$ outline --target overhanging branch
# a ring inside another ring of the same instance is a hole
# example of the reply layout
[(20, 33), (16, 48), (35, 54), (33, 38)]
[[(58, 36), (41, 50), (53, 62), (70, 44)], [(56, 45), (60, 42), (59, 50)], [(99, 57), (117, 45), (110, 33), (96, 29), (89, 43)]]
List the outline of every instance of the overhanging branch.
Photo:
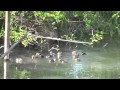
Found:
[(0, 60), (4, 58), (8, 53), (10, 53), (11, 50), (18, 44), (25, 38), (26, 38), (27, 34), (28, 36), (28, 31), (20, 40), (19, 38), (19, 41), (13, 44), (9, 49), (8, 51), (7, 49), (7, 53), (6, 51), (2, 56), (1, 54)]
[(59, 38), (47, 37), (34, 35), (32, 35), (38, 37), (36, 38), (41, 38), (54, 40), (63, 41), (75, 43), (79, 43), (92, 45), (94, 43), (90, 42), (85, 42), (74, 40), (67, 40)]

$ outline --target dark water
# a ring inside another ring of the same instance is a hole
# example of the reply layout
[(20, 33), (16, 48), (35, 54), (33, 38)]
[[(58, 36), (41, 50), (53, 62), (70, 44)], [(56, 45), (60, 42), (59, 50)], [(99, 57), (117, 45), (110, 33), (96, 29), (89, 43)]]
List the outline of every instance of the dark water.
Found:
[[(105, 49), (101, 48), (92, 48), (94, 49), (85, 50), (85, 53), (86, 51), (87, 55), (81, 55), (80, 58), (81, 61), (76, 63), (74, 63), (72, 59), (71, 52), (69, 51), (62, 52), (64, 53), (64, 59), (69, 62), (68, 63), (62, 64), (48, 63), (48, 60), (46, 59), (40, 59), (32, 60), (30, 56), (26, 56), (29, 54), (23, 55), (22, 53), (15, 57), (21, 57), (23, 58), (25, 63), (23, 67), (25, 69), (30, 72), (30, 74), (29, 78), (32, 79), (119, 79), (120, 77), (120, 49), (118, 48), (109, 48)], [(77, 51), (79, 51), (80, 55), (83, 50), (84, 52), (84, 50), (81, 49)], [(15, 67), (13, 65), (11, 68), (12, 71), (14, 69), (15, 71)], [(12, 78), (11, 76), (10, 78)]]

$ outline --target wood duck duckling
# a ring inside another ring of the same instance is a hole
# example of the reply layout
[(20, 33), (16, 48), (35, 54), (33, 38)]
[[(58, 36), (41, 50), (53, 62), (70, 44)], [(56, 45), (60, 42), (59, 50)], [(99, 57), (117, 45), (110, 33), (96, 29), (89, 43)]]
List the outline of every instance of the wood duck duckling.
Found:
[(79, 61), (80, 60), (80, 56), (78, 52), (75, 50), (76, 51), (72, 51), (72, 57), (74, 61)]
[(49, 51), (50, 57), (54, 57), (55, 56), (55, 52), (54, 54), (51, 50), (50, 53)]
[(36, 53), (36, 56), (39, 58), (44, 58), (45, 56), (44, 55), (40, 53)]
[(44, 58), (44, 55), (40, 53), (36, 53), (35, 55), (32, 55), (32, 59), (39, 58)]
[(57, 55), (58, 62), (62, 63), (63, 64), (68, 62), (64, 60), (63, 57), (62, 52), (58, 52)]
[(16, 70), (21, 69), (25, 67), (25, 63), (24, 65), (23, 60), (22, 58), (16, 58), (15, 61), (16, 65), (15, 63), (16, 69)]
[(84, 52), (82, 52), (82, 55), (88, 55)]
[(21, 58), (16, 58), (15, 62), (17, 63), (15, 64), (22, 64), (23, 63), (23, 59)]
[(54, 54), (51, 50), (49, 53), (50, 54), (45, 57), (47, 58), (51, 58), (55, 56), (55, 52)]
[(63, 57), (62, 52), (58, 52), (57, 55), (58, 62), (59, 61), (61, 61)]
[(42, 54), (40, 54), (40, 58), (44, 58), (45, 56)]
[(36, 53), (35, 55), (32, 55), (32, 59), (38, 58), (40, 55), (40, 53)]
[(68, 63), (68, 62), (64, 60), (60, 60), (61, 64), (63, 64)]
[(56, 58), (53, 58), (49, 60), (49, 63), (55, 63), (56, 62)]

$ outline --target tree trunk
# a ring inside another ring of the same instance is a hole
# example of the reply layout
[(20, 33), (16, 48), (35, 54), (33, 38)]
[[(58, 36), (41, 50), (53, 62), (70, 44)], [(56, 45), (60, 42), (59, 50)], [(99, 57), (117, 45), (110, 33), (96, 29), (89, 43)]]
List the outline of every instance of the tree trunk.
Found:
[[(4, 53), (8, 51), (6, 50), (10, 50), (9, 49), (10, 35), (10, 11), (5, 11), (5, 29), (4, 42)], [(7, 72), (8, 66), (9, 56), (9, 52), (4, 58), (4, 79), (7, 79)]]

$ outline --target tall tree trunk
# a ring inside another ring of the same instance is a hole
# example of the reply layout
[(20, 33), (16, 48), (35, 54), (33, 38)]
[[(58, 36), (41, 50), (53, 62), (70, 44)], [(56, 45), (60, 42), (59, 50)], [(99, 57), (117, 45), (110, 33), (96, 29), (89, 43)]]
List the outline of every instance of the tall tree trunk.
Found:
[[(5, 29), (4, 42), (4, 53), (7, 52), (8, 48), (9, 49), (10, 35), (10, 11), (5, 11)], [(4, 58), (4, 79), (7, 79), (7, 72), (8, 66), (9, 56), (9, 52)]]

